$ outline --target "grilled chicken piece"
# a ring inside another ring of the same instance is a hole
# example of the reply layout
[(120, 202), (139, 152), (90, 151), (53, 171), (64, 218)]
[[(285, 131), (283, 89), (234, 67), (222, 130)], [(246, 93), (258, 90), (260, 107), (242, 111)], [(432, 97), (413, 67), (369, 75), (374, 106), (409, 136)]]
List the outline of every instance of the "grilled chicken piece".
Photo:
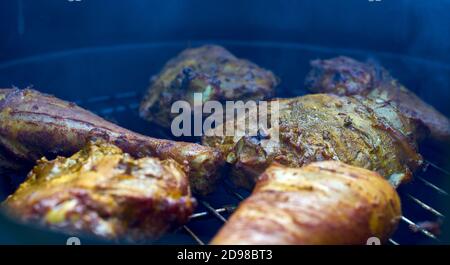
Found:
[(327, 60), (316, 60), (311, 62), (312, 69), (306, 79), (306, 86), (312, 91), (318, 93), (333, 93), (339, 95), (360, 95), (369, 97), (373, 99), (393, 102), (404, 115), (420, 120), (429, 128), (432, 138), (442, 141), (450, 141), (450, 122), (448, 118), (426, 103), (392, 77), (387, 70), (379, 66), (368, 63), (363, 63), (347, 57), (338, 57)]
[(377, 237), (384, 243), (395, 230), (401, 215), (400, 199), (393, 187), (375, 172), (333, 161), (316, 162), (302, 168), (289, 168), (278, 165), (272, 165), (261, 175), (253, 192), (238, 208), (226, 224), (212, 240), (212, 244), (243, 244), (247, 245), (262, 244), (291, 244), (324, 245), (365, 244), (370, 237)]
[(237, 58), (223, 47), (211, 45), (207, 45), (197, 48), (183, 50), (179, 55), (168, 62), (157, 76), (153, 77), (152, 82), (140, 106), (140, 113), (143, 118), (170, 129), (172, 120), (171, 109), (172, 104), (179, 100), (187, 101), (194, 107), (193, 93), (202, 93), (203, 101), (214, 100), (223, 102), (229, 100), (262, 100), (271, 97), (278, 82), (273, 73), (260, 67), (249, 61)]
[[(422, 162), (422, 158), (416, 151), (416, 137), (421, 128), (420, 124), (399, 114), (396, 108), (385, 102), (377, 102), (363, 97), (349, 97), (324, 94), (315, 94), (295, 98), (273, 101), (269, 104), (271, 109), (275, 102), (279, 103), (279, 137), (276, 137), (276, 126), (272, 126), (267, 130), (254, 136), (244, 133), (245, 127), (236, 127), (235, 136), (217, 136), (223, 129), (233, 127), (233, 120), (228, 121), (209, 132), (210, 136), (203, 136), (203, 144), (221, 149), (228, 163), (233, 164), (232, 171), (232, 178), (237, 185), (249, 188), (253, 186), (257, 177), (273, 162), (292, 167), (300, 167), (312, 162), (327, 160), (338, 160), (348, 164), (374, 170), (391, 181), (394, 186), (408, 180), (412, 173)], [(248, 113), (237, 118), (236, 124), (245, 124), (245, 119), (251, 114)], [(268, 114), (272, 115), (272, 109)]]
[(5, 159), (0, 164), (4, 169), (8, 168), (16, 170), (21, 167), (31, 168), (35, 161), (43, 156), (51, 157), (57, 155), (69, 156), (80, 150), (89, 138), (102, 138), (116, 145), (126, 152), (136, 157), (153, 156), (163, 159), (171, 158), (183, 165), (188, 173), (194, 191), (204, 193), (211, 192), (218, 176), (217, 171), (223, 160), (218, 150), (196, 144), (151, 138), (130, 131), (106, 121), (98, 116), (71, 103), (30, 89), (23, 90), (15, 89), (0, 89), (0, 158)]
[(70, 158), (58, 157), (54, 160), (41, 159), (29, 174), (25, 182), (21, 184), (17, 191), (2, 204), (2, 208), (10, 215), (26, 223), (38, 224), (70, 234), (83, 234), (113, 240), (138, 241), (157, 238), (169, 230), (188, 221), (196, 202), (191, 196), (188, 178), (178, 163), (171, 159), (163, 160), (147, 157), (136, 160), (115, 146), (104, 142), (90, 142), (87, 146)]

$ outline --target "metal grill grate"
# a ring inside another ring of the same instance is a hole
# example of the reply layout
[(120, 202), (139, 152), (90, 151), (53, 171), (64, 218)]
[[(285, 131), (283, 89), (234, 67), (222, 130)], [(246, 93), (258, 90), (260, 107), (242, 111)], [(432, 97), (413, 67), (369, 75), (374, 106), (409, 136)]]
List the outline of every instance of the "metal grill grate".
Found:
[[(141, 97), (140, 93), (134, 92), (127, 92), (109, 96), (96, 97), (74, 102), (88, 109), (107, 119), (117, 122), (121, 119), (116, 116), (122, 113), (127, 114), (127, 120), (130, 113), (138, 119), (137, 111)], [(234, 202), (220, 203), (215, 202), (206, 197), (197, 197), (197, 200), (203, 209), (197, 212), (192, 215), (189, 222), (174, 232), (176, 234), (184, 233), (190, 237), (190, 241), (182, 242), (188, 244), (193, 243), (202, 245), (207, 244), (211, 238), (203, 239), (198, 235), (200, 231), (194, 227), (199, 220), (212, 219), (219, 221), (222, 225), (227, 222), (226, 216), (232, 213), (236, 208), (238, 203)], [(411, 184), (417, 185), (421, 188), (430, 190), (434, 196), (438, 196), (440, 200), (448, 199), (448, 192), (432, 183), (426, 176), (432, 168), (437, 174), (446, 177), (450, 177), (450, 173), (444, 169), (429, 161), (425, 161), (426, 165), (422, 173), (415, 176)], [(409, 191), (404, 191), (400, 189), (399, 192), (403, 205), (414, 204), (435, 218), (438, 222), (442, 222), (445, 217), (443, 213), (423, 201)], [(414, 216), (401, 216), (401, 222), (406, 224), (411, 235), (419, 233), (424, 237), (435, 243), (441, 243), (439, 237), (426, 229), (415, 220)], [(224, 179), (222, 187), (229, 194), (238, 202), (243, 200), (248, 196), (243, 194), (229, 182)], [(396, 241), (396, 233), (388, 242), (393, 245), (398, 245), (403, 242)], [(171, 138), (170, 136), (159, 130), (158, 133), (166, 138)], [(163, 241), (166, 243), (181, 243), (179, 242), (171, 242)], [(202, 227), (200, 229), (210, 229)], [(410, 244), (415, 242), (406, 242)], [(152, 130), (155, 133), (154, 127)]]
[[(207, 216), (211, 218), (218, 218), (221, 222), (226, 223), (226, 218), (221, 214), (225, 212), (230, 214), (238, 206), (225, 206), (218, 208), (214, 208), (206, 201), (200, 199), (200, 203), (207, 207), (207, 211), (203, 211), (195, 213), (191, 217), (191, 222), (195, 222), (196, 219)], [(402, 216), (400, 220), (408, 225), (412, 233), (420, 232), (424, 236), (433, 240), (437, 243), (441, 242), (439, 238), (435, 235), (429, 231), (425, 229), (420, 225), (411, 220), (412, 218)], [(425, 210), (435, 215), (439, 220), (443, 220), (445, 216), (437, 210), (421, 201), (408, 193), (399, 192), (403, 203), (405, 200), (405, 198), (409, 198), (411, 202), (416, 204)], [(194, 232), (193, 230), (189, 228), (189, 223), (182, 228), (197, 242), (202, 245), (205, 244)], [(237, 192), (230, 184), (226, 184), (226, 189), (238, 199), (241, 200), (245, 199), (245, 197)], [(426, 179), (420, 178), (423, 181), (425, 181), (438, 192), (443, 192), (444, 197), (449, 195), (446, 192), (425, 180)], [(388, 243), (395, 245), (400, 245), (394, 238), (390, 238)]]

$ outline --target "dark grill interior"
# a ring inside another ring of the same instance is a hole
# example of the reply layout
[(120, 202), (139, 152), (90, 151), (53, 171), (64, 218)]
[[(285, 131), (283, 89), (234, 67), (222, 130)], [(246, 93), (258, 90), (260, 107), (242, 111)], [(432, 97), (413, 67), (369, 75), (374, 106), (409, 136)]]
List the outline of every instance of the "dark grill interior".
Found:
[[(186, 43), (161, 43), (149, 45), (122, 46), (72, 51), (34, 57), (28, 59), (0, 64), (0, 84), (7, 83), (21, 87), (33, 84), (35, 88), (67, 100), (71, 100), (109, 120), (119, 124), (124, 127), (148, 135), (163, 138), (171, 138), (167, 133), (139, 118), (137, 111), (142, 93), (146, 87), (151, 74), (156, 74), (165, 61), (172, 57), (182, 49), (187, 47)], [(444, 111), (445, 105), (445, 83), (439, 77), (450, 73), (450, 67), (410, 57), (404, 57), (394, 54), (378, 54), (347, 50), (338, 50), (285, 43), (269, 43), (215, 42), (224, 46), (240, 57), (247, 58), (275, 72), (283, 80), (276, 96), (283, 97), (303, 95), (303, 79), (309, 67), (308, 61), (317, 58), (326, 58), (341, 54), (361, 59), (371, 58), (379, 61), (385, 66), (408, 87), (424, 99)], [(398, 230), (390, 240), (390, 244), (430, 244), (449, 243), (443, 220), (449, 209), (447, 203), (449, 199), (446, 189), (450, 174), (445, 168), (449, 157), (444, 153), (425, 144), (421, 151), (428, 165), (415, 176), (414, 180), (400, 189), (404, 214)], [(248, 191), (234, 188), (225, 177), (215, 194), (204, 197), (197, 197), (199, 204), (189, 223), (154, 243), (161, 244), (206, 244), (223, 224), (241, 200), (249, 195)], [(443, 236), (436, 236), (419, 225), (425, 221), (440, 223), (443, 230)], [(3, 190), (3, 197), (13, 191), (14, 183)], [(441, 95), (439, 96), (424, 88), (435, 86)], [(194, 46), (205, 42), (196, 42), (189, 45)]]

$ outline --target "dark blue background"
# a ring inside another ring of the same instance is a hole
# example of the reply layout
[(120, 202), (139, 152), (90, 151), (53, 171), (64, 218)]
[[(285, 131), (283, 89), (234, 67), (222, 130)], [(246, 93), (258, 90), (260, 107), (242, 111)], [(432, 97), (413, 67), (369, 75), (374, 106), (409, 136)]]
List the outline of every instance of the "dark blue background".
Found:
[(168, 0), (160, 1), (138, 0), (83, 0), (79, 2), (70, 2), (66, 0), (2, 0), (0, 4), (0, 31), (1, 35), (0, 50), (0, 60), (7, 60), (45, 52), (84, 47), (117, 45), (123, 43), (137, 43), (166, 40), (222, 39), (291, 41), (318, 45), (400, 53), (423, 57), (447, 63), (450, 58), (449, 48), (450, 2), (446, 0), (383, 0), (379, 2), (370, 2), (366, 0), (305, 0), (301, 1), (289, 0), (276, 1), (254, 0), (215, 1), (211, 0)]

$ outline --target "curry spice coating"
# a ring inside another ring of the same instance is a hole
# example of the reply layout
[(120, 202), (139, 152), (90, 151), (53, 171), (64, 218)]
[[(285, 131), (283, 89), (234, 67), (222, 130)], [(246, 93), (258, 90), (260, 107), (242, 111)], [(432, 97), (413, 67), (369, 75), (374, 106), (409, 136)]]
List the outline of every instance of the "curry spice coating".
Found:
[(37, 224), (69, 234), (82, 234), (112, 240), (124, 240), (132, 242), (157, 238), (171, 229), (187, 222), (196, 204), (195, 200), (191, 195), (188, 178), (178, 163), (171, 159), (163, 160), (148, 157), (135, 160), (130, 156), (114, 145), (98, 141), (91, 142), (79, 152), (68, 158), (58, 157), (52, 161), (42, 158), (29, 174), (26, 180), (13, 195), (9, 196), (2, 206), (9, 215), (27, 223)]
[[(377, 102), (363, 97), (349, 97), (324, 94), (315, 94), (294, 98), (271, 101), (270, 106), (276, 101), (279, 106), (279, 137), (273, 137), (276, 127), (272, 126), (266, 131), (255, 136), (248, 136), (243, 131), (237, 132), (246, 128), (238, 127), (234, 136), (203, 136), (203, 144), (221, 149), (228, 163), (232, 164), (232, 177), (235, 183), (244, 187), (251, 188), (260, 174), (274, 161), (290, 167), (301, 167), (315, 161), (335, 160), (376, 171), (396, 186), (410, 178), (414, 170), (422, 164), (422, 157), (417, 153), (416, 132), (421, 129), (420, 124), (400, 114), (396, 108), (385, 102)], [(220, 130), (234, 126), (232, 119), (213, 130)], [(245, 124), (248, 113), (237, 118), (236, 124)]]

